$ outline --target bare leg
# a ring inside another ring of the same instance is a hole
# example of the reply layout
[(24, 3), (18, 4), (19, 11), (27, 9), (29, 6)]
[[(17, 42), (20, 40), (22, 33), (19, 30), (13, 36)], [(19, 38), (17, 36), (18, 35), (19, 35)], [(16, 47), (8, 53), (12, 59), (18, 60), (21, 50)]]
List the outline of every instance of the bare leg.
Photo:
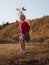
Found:
[(19, 43), (20, 41), (20, 49), (22, 52), (25, 51), (25, 45), (24, 40), (20, 40)]

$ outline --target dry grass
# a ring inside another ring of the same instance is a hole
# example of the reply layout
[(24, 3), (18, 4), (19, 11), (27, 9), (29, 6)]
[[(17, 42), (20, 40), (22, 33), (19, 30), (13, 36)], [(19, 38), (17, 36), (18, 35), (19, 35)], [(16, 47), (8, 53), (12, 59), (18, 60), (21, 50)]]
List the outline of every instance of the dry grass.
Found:
[(49, 65), (49, 44), (43, 44), (43, 45), (39, 43), (26, 43), (26, 53), (24, 54), (18, 54), (19, 50), (19, 46), (20, 48), (19, 44), (13, 43), (14, 44), (8, 43), (10, 44), (0, 44), (0, 65)]
[[(42, 42), (48, 39), (49, 40), (49, 16), (43, 16), (45, 17), (35, 19), (33, 20), (29, 20), (30, 25), (31, 29), (30, 31), (30, 35), (32, 42), (34, 40), (35, 41)], [(18, 22), (14, 22), (16, 23), (11, 23), (11, 24), (1, 29), (0, 30), (0, 41), (5, 41), (12, 42), (16, 42), (16, 39), (18, 42), (19, 31)], [(49, 42), (49, 41), (48, 41), (48, 42)]]
[[(49, 65), (49, 16), (44, 16), (44, 17), (32, 20), (29, 20), (29, 21), (31, 28), (30, 34), (31, 40), (31, 42), (30, 43), (26, 43), (26, 53), (24, 54), (18, 54), (19, 50), (19, 44), (18, 43), (14, 43), (14, 42), (18, 42), (19, 31), (18, 22), (12, 23), (10, 25), (6, 26), (1, 29), (0, 30), (0, 65)], [(7, 43), (10, 42), (12, 43)]]

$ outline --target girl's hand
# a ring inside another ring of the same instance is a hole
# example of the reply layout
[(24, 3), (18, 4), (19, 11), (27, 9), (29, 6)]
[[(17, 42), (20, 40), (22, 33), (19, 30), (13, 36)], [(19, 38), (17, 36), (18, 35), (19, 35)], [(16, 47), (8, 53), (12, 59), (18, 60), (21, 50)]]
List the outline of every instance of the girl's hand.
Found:
[(20, 36), (24, 34), (20, 33), (19, 36), (20, 34)]

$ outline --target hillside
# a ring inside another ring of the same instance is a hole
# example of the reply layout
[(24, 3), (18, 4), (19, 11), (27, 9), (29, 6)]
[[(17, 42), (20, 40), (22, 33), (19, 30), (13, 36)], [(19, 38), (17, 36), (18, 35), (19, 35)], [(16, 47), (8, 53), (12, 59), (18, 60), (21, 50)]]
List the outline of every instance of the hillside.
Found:
[(47, 41), (48, 43), (49, 37), (49, 16), (47, 16), (33, 20), (31, 20), (31, 38), (33, 41), (44, 42), (42, 41)]
[(30, 42), (26, 42), (25, 44), (26, 52), (25, 54), (20, 53), (19, 55), (20, 48), (20, 45), (18, 41), (19, 40), (18, 35), (19, 35), (19, 31), (18, 22), (11, 23), (9, 24), (5, 24), (2, 26), (0, 26), (0, 65), (49, 65), (49, 16), (45, 16), (43, 17), (31, 20), (28, 21), (28, 24), (29, 22), (31, 27), (30, 34)]
[(18, 24), (16, 21), (15, 23), (11, 23), (11, 24), (6, 26), (0, 30), (0, 41), (3, 42), (14, 42), (18, 40), (19, 29)]
[[(45, 16), (43, 17), (31, 20), (29, 20), (30, 26), (31, 26), (30, 37), (32, 42), (45, 42), (45, 40), (48, 44), (49, 42), (49, 16)], [(7, 42), (14, 42), (18, 41), (19, 30), (18, 23), (19, 22), (14, 22), (16, 23), (11, 23), (11, 24), (1, 29), (0, 30), (0, 42), (4, 42), (2, 41)]]

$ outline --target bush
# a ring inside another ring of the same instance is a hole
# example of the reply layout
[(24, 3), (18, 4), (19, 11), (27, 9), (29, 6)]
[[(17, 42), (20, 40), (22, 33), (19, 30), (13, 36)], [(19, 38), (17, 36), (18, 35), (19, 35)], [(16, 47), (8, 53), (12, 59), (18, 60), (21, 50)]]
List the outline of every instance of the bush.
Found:
[(7, 26), (8, 24), (9, 26), (9, 22), (4, 23), (6, 24), (3, 23), (2, 26), (3, 28)]
[(1, 31), (2, 27), (0, 24), (0, 29)]

